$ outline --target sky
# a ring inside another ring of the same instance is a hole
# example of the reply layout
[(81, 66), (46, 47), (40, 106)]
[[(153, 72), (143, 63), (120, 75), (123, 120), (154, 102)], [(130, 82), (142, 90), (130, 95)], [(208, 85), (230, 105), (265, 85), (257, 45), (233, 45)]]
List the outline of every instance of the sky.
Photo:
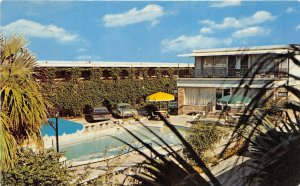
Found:
[(176, 55), (190, 53), (194, 50), (201, 49), (273, 45), (282, 45), (300, 43), (300, 0), (288, 1), (243, 1), (239, 0), (215, 1), (129, 1), (125, 2), (115, 1), (5, 1), (1, 1), (0, 31), (5, 37), (14, 34), (24, 34), (30, 42), (28, 47), (36, 56), (38, 60), (91, 61), (156, 62), (170, 62), (191, 63), (193, 59), (184, 57), (180, 57)]

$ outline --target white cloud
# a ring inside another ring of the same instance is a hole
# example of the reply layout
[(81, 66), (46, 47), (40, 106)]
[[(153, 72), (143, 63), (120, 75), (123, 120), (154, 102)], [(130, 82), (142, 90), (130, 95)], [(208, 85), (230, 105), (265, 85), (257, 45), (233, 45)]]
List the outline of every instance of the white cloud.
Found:
[(292, 7), (288, 7), (286, 10), (286, 13), (290, 13), (294, 12), (294, 9)]
[[(241, 19), (242, 22), (244, 22), (244, 24), (248, 25), (250, 25), (262, 23), (268, 21), (272, 21), (276, 19), (276, 17), (272, 15), (273, 14), (267, 11), (258, 11), (249, 18)], [(247, 21), (249, 21), (249, 23), (247, 24)]]
[(64, 30), (64, 29), (51, 24), (49, 25), (43, 25), (39, 23), (24, 19), (20, 19), (18, 20), (0, 28), (0, 31), (4, 33), (5, 34), (24, 34), (27, 36), (43, 38), (53, 38), (61, 42), (71, 42), (79, 40), (79, 36), (75, 34), (72, 34)]
[(204, 24), (208, 26), (207, 27), (214, 29), (221, 29), (233, 27), (234, 28), (242, 27), (241, 23), (240, 22), (240, 21), (233, 17), (227, 17), (223, 19), (223, 23), (219, 24), (218, 24), (211, 20), (206, 20), (200, 21)]
[(199, 32), (203, 34), (208, 34), (213, 33), (213, 30), (210, 28), (206, 27), (202, 27)]
[(244, 38), (256, 36), (268, 35), (270, 32), (270, 31), (261, 27), (250, 27), (248, 28), (247, 28), (240, 30), (237, 31), (232, 34), (232, 37), (237, 38)]
[(295, 27), (297, 28), (295, 29), (300, 30), (300, 24)]
[(277, 18), (270, 13), (271, 12), (265, 11), (257, 11), (257, 12), (252, 15), (253, 16), (238, 19), (233, 17), (228, 17), (224, 18), (222, 23), (219, 23), (219, 24), (213, 21), (208, 19), (206, 20), (202, 20), (201, 23), (212, 29), (216, 29), (235, 28), (241, 28), (245, 27), (262, 23), (267, 21), (271, 21)]
[(221, 8), (231, 6), (237, 6), (241, 4), (241, 0), (224, 0), (222, 1), (217, 1), (211, 4), (211, 7)]
[(75, 59), (81, 61), (96, 61), (102, 58), (99, 56), (84, 55), (79, 55), (78, 57), (77, 55)]
[(199, 35), (190, 36), (182, 35), (174, 39), (164, 39), (161, 43), (163, 52), (178, 51), (194, 50), (195, 49), (210, 48), (231, 45), (232, 41), (231, 39), (223, 39), (211, 37), (207, 37), (200, 34), (201, 35)]
[(108, 14), (103, 17), (103, 21), (104, 21), (106, 27), (116, 27), (129, 25), (147, 21), (151, 22), (152, 27), (160, 22), (157, 19), (165, 14), (162, 7), (158, 5), (152, 4), (145, 6), (143, 9), (137, 10), (137, 8), (130, 9), (130, 10), (124, 13), (118, 14)]

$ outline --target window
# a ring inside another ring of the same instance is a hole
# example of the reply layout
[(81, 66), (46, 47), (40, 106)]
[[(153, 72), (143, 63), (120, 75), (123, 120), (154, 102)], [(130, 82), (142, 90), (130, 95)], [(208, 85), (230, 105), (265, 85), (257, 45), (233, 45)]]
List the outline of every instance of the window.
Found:
[(121, 71), (121, 78), (124, 79), (129, 77), (129, 73), (128, 70), (124, 69), (122, 70)]
[[(257, 69), (261, 69), (258, 71), (262, 71), (265, 66), (267, 65), (265, 60), (265, 56), (261, 54), (257, 54), (255, 55), (251, 55), (250, 61), (250, 65), (251, 65), (254, 72)], [(263, 65), (260, 63), (264, 63)]]
[(195, 60), (195, 70), (200, 70), (201, 68), (201, 58), (200, 57), (196, 57)]
[(220, 68), (226, 68), (227, 66), (227, 56), (216, 56), (215, 58), (214, 65), (215, 67)]
[(229, 56), (228, 59), (228, 65), (230, 69), (244, 69), (248, 68), (248, 55), (244, 55), (244, 56), (239, 55), (237, 56)]
[(248, 55), (243, 55), (245, 56), (240, 56), (241, 62), (241, 68), (243, 69), (247, 69), (248, 67)]
[(231, 90), (228, 88), (224, 89), (220, 88), (217, 88), (216, 91), (216, 98), (218, 99), (228, 95), (231, 95)]
[(232, 77), (235, 77), (236, 75), (235, 66), (236, 68), (236, 56), (228, 56), (228, 75)]
[(91, 71), (89, 70), (84, 70), (82, 71), (81, 72), (81, 78), (84, 78), (85, 80), (89, 80), (91, 75)]
[(218, 56), (214, 58), (214, 76), (218, 77), (222, 77), (227, 76), (227, 56)]
[(204, 67), (213, 67), (213, 57), (204, 57)]
[(223, 96), (231, 95), (231, 93), (230, 89), (223, 89)]
[(196, 57), (195, 60), (195, 68), (194, 66), (195, 72), (194, 71), (195, 75), (194, 73), (195, 77), (196, 77), (203, 75), (201, 73), (201, 57)]
[(196, 105), (207, 106), (208, 104), (209, 103), (214, 101), (216, 95), (215, 88), (185, 88), (185, 95), (184, 104), (187, 105)]
[(241, 69), (241, 59), (238, 57), (237, 57), (235, 65), (235, 69)]
[(62, 71), (56, 71), (55, 73), (55, 77), (56, 79), (60, 79), (71, 80), (72, 74), (70, 71), (64, 70), (60, 70)]

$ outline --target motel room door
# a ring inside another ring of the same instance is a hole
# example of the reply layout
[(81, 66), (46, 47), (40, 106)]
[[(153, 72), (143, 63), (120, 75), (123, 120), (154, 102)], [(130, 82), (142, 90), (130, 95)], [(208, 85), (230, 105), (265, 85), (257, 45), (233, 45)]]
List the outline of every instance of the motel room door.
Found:
[(222, 105), (218, 105), (217, 102), (217, 100), (223, 97), (231, 94), (231, 90), (228, 88), (222, 88), (224, 89), (220, 88), (217, 88), (216, 91), (216, 110), (220, 110), (224, 109), (222, 107)]

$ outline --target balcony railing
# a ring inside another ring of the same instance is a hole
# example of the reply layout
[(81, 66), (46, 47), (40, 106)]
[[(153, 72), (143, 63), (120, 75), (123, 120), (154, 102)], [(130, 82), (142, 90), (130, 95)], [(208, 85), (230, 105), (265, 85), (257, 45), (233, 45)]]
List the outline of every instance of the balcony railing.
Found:
[(248, 73), (249, 69), (247, 68), (236, 69), (234, 68), (222, 68), (214, 67), (210, 67), (208, 68), (200, 69), (195, 71), (195, 77), (227, 77), (236, 78), (243, 77), (250, 78), (254, 76), (256, 77), (267, 78), (284, 78), (288, 77), (288, 73), (287, 75), (288, 69), (286, 68), (276, 68), (278, 69), (271, 68), (267, 68), (259, 69), (258, 73), (253, 69), (249, 72)]

